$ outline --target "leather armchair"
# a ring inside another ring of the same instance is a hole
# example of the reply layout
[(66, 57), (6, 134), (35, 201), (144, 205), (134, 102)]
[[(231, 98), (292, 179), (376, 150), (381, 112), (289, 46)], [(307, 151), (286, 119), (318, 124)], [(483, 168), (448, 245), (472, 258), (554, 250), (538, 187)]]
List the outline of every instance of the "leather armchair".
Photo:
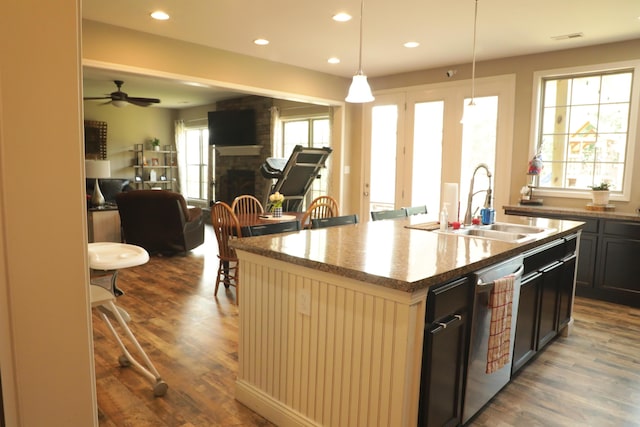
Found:
[(116, 198), (122, 227), (123, 242), (143, 247), (150, 253), (158, 253), (167, 254), (184, 253), (204, 243), (204, 220), (202, 210), (198, 208), (188, 208), (184, 198), (180, 193), (164, 190), (135, 190), (117, 194)]

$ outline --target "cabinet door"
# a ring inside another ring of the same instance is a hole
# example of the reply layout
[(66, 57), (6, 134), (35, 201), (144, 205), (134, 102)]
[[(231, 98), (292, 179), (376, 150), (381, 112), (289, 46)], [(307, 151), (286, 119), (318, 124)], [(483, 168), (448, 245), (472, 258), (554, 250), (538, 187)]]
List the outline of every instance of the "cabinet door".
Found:
[(423, 354), (423, 371), (421, 386), (421, 396), (418, 426), (452, 426), (459, 425), (461, 418), (462, 377), (465, 348), (466, 324), (466, 313), (460, 313), (432, 324), (425, 331), (425, 350)]
[(542, 270), (542, 281), (540, 291), (540, 312), (537, 351), (541, 349), (555, 336), (557, 331), (558, 299), (558, 285), (561, 280), (563, 273), (563, 263), (559, 261), (547, 267)]
[(427, 309), (422, 364), (420, 398), (418, 420), (418, 426), (455, 426), (461, 423), (463, 378), (468, 336), (467, 331), (469, 302), (471, 294), (470, 281), (465, 277), (430, 290), (427, 299)]
[(637, 294), (640, 292), (640, 281), (637, 280), (640, 275), (640, 266), (638, 254), (640, 254), (640, 240), (623, 239), (619, 237), (613, 237), (605, 236), (602, 242), (601, 279), (601, 286), (608, 289)]
[(596, 234), (582, 232), (580, 239), (578, 266), (576, 274), (576, 281), (577, 291), (580, 291), (580, 288), (592, 288), (594, 284), (596, 257), (597, 242), (598, 238)]
[(561, 279), (558, 285), (558, 320), (557, 331), (560, 331), (563, 327), (569, 323), (572, 313), (572, 307), (574, 291), (574, 275), (576, 267), (576, 257), (575, 254), (564, 259), (563, 258), (562, 274)]
[(542, 273), (537, 272), (522, 279), (518, 308), (513, 357), (512, 374), (518, 371), (536, 352), (539, 297), (539, 292), (542, 280)]

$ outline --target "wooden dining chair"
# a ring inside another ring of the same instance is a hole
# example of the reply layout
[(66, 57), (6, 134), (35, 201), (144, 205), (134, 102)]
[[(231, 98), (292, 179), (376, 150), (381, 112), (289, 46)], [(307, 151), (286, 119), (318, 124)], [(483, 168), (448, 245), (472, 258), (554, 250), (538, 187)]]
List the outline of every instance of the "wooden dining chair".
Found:
[(335, 205), (329, 203), (319, 202), (313, 202), (310, 206), (305, 213), (300, 221), (303, 228), (311, 228), (311, 220), (314, 219), (328, 218), (333, 217), (338, 215)]
[(421, 214), (427, 214), (427, 207), (426, 205), (423, 205), (419, 206), (415, 206), (403, 208), (406, 212), (406, 216), (409, 216)]
[(236, 216), (230, 206), (223, 202), (216, 202), (211, 208), (211, 220), (218, 244), (218, 251), (219, 265), (214, 293), (217, 294), (220, 283), (224, 284), (225, 288), (232, 286), (236, 286), (236, 302), (239, 302), (238, 284), (239, 272), (239, 262), (235, 250), (229, 246), (229, 240), (242, 236), (240, 224)]
[(244, 227), (243, 232), (245, 233), (242, 235), (248, 237), (253, 236), (257, 236), (281, 233), (291, 232), (300, 230), (300, 221), (296, 220), (290, 221), (276, 222), (264, 224), (260, 224)]
[(333, 217), (329, 218), (315, 219), (311, 220), (312, 225), (312, 229), (324, 228), (343, 225), (354, 224), (358, 223), (358, 214), (352, 214), (350, 215), (346, 215)]
[(390, 219), (395, 219), (408, 216), (405, 209), (398, 209), (396, 210), (387, 210), (381, 211), (371, 212), (371, 217), (373, 221), (383, 220)]
[(312, 206), (316, 203), (323, 203), (327, 204), (331, 206), (333, 212), (333, 216), (339, 216), (339, 209), (338, 202), (333, 197), (326, 195), (322, 195), (324, 196), (319, 196), (314, 199), (309, 206), (311, 207)]
[(232, 203), (231, 208), (236, 215), (257, 213), (259, 214), (264, 213), (264, 209), (262, 204), (260, 202), (255, 196), (249, 195), (242, 195), (237, 197), (236, 197)]

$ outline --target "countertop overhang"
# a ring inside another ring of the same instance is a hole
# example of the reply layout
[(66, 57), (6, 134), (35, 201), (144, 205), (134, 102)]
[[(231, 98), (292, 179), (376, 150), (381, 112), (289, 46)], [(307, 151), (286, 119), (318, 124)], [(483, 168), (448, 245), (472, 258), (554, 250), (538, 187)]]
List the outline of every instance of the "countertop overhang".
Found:
[(581, 208), (556, 207), (543, 205), (539, 206), (525, 205), (515, 204), (517, 205), (504, 205), (503, 209), (523, 215), (534, 214), (537, 216), (543, 215), (562, 216), (573, 216), (581, 218), (598, 218), (618, 220), (634, 222), (640, 222), (640, 214), (629, 213), (625, 212), (607, 211), (594, 211)]
[(500, 222), (534, 226), (554, 230), (548, 233), (537, 235), (535, 240), (523, 243), (513, 243), (470, 237), (466, 237), (409, 228), (405, 226), (429, 222), (428, 216), (418, 215), (405, 218), (356, 224), (282, 234), (235, 239), (231, 244), (236, 249), (301, 266), (346, 277), (367, 283), (386, 287), (406, 292), (413, 292), (463, 276), (556, 239), (576, 232), (582, 228), (584, 222), (553, 219), (512, 216), (501, 216)]

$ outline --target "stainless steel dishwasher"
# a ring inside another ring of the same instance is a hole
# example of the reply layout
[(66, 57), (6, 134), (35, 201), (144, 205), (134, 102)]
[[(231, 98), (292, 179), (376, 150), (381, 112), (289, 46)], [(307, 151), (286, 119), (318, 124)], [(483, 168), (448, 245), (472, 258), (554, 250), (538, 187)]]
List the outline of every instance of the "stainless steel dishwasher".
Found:
[[(481, 270), (475, 273), (475, 287), (472, 317), (468, 366), (462, 416), (464, 424), (475, 414), (499, 391), (509, 382), (511, 374), (512, 360), (515, 332), (520, 291), (521, 278), (523, 271), (523, 256), (518, 256)], [(510, 336), (510, 362), (492, 374), (486, 374), (488, 344), (491, 318), (491, 309), (489, 305), (489, 300), (494, 281), (511, 274), (515, 274), (512, 302), (512, 318)]]

